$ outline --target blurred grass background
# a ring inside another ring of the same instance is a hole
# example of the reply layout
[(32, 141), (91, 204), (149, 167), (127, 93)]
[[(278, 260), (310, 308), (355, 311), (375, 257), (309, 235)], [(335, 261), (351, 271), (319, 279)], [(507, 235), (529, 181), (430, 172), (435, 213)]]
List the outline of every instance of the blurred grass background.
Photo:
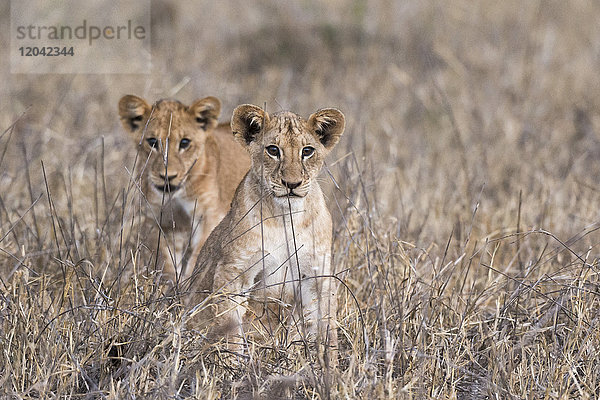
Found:
[[(598, 254), (600, 145), (600, 4), (590, 1), (428, 1), (354, 0), (278, 2), (233, 0), (228, 2), (152, 1), (152, 73), (147, 75), (10, 75), (8, 46), (0, 48), (0, 251), (2, 351), (0, 393), (24, 398), (90, 392), (106, 397), (209, 398), (244, 396), (270, 398), (596, 398), (600, 395)], [(210, 94), (222, 99), (224, 121), (239, 103), (265, 104), (270, 112), (289, 109), (306, 116), (320, 107), (337, 107), (346, 114), (348, 128), (321, 177), (335, 218), (334, 262), (357, 301), (344, 290), (340, 311), (341, 363), (330, 378), (283, 390), (265, 381), (268, 374), (298, 371), (309, 362), (292, 351), (266, 355), (257, 351), (255, 360), (262, 368), (231, 366), (192, 334), (177, 335), (177, 319), (148, 266), (152, 257), (136, 234), (131, 210), (141, 208), (129, 176), (136, 150), (119, 126), (116, 104), (122, 95), (132, 93), (153, 100), (171, 96), (187, 103)], [(2, 26), (9, 26), (9, 2), (0, 3)], [(10, 43), (7, 28), (0, 30), (2, 43)], [(122, 342), (118, 356), (109, 352)], [(236, 382), (251, 382), (236, 390)]]

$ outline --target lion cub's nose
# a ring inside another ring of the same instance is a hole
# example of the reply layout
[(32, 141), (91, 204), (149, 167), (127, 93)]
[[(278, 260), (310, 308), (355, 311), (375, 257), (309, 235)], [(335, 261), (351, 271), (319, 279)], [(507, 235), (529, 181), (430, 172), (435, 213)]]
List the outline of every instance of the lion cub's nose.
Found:
[(159, 176), (162, 180), (166, 180), (164, 179), (167, 178), (167, 179), (169, 182), (173, 180), (173, 179), (177, 177), (177, 174), (171, 175), (167, 175), (169, 176), (165, 177), (165, 175), (161, 174), (159, 174)]
[(302, 182), (301, 181), (297, 182), (288, 182), (284, 180), (282, 180), (282, 184), (289, 189), (292, 190), (300, 186)]

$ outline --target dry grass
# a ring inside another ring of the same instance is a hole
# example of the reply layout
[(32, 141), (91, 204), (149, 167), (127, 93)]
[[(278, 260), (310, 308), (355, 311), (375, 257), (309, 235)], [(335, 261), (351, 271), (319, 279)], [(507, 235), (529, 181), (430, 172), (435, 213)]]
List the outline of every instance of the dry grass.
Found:
[[(600, 7), (591, 1), (400, 1), (256, 2), (237, 0), (229, 2), (153, 2), (152, 75), (10, 75), (5, 65), (0, 72), (0, 301), (0, 396), (12, 398), (96, 397), (101, 398), (239, 398), (486, 399), (594, 399), (600, 397), (600, 268), (598, 260), (600, 185), (600, 24)], [(135, 150), (117, 124), (116, 101), (127, 92), (154, 98), (174, 96), (187, 102), (204, 95), (216, 95), (224, 102), (224, 117), (239, 103), (267, 104), (269, 110), (285, 108), (307, 114), (323, 106), (339, 106), (349, 119), (345, 137), (321, 177), (335, 218), (334, 264), (345, 284), (338, 312), (340, 347), (338, 368), (311, 375), (319, 361), (298, 346), (253, 347), (243, 363), (180, 324), (183, 311), (162, 282), (153, 249), (157, 235), (138, 228), (145, 206), (128, 172), (132, 170)], [(300, 373), (306, 378), (296, 385), (272, 378)], [(8, 24), (8, 3), (0, 4), (3, 26)]]

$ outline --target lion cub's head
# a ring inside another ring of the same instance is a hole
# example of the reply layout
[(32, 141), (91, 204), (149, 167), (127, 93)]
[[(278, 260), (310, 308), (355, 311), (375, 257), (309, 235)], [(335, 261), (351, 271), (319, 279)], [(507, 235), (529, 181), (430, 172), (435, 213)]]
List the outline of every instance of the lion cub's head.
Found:
[(159, 193), (166, 191), (175, 194), (183, 187), (193, 166), (204, 161), (202, 156), (207, 136), (217, 125), (221, 105), (219, 100), (214, 97), (209, 97), (196, 101), (189, 107), (175, 100), (161, 100), (151, 106), (142, 98), (131, 95), (126, 95), (119, 100), (119, 114), (123, 126), (133, 137), (145, 157), (141, 162), (146, 165), (143, 178), (148, 180), (148, 187)]
[(320, 170), (325, 156), (339, 140), (344, 130), (345, 122), (344, 116), (339, 110), (331, 108), (318, 110), (306, 120), (291, 112), (280, 112), (271, 116), (259, 107), (247, 104), (236, 107), (232, 119), (232, 130), (237, 140), (248, 149), (252, 159), (252, 171), (260, 180), (262, 171), (263, 183), (275, 197), (289, 197), (302, 198), (308, 194), (311, 186)]

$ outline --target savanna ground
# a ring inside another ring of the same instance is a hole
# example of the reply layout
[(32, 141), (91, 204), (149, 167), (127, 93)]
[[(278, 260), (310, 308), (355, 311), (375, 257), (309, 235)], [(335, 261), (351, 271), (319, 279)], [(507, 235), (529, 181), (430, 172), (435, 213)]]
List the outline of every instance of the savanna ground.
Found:
[[(148, 75), (10, 75), (7, 47), (1, 48), (0, 125), (0, 393), (3, 398), (195, 398), (405, 399), (594, 399), (600, 397), (600, 231), (600, 4), (590, 1), (417, 1), (235, 2), (152, 2), (152, 73)], [(130, 92), (151, 99), (174, 97), (186, 102), (212, 94), (222, 99), (224, 120), (238, 103), (266, 104), (268, 110), (290, 109), (304, 115), (326, 106), (339, 107), (347, 116), (347, 130), (321, 177), (335, 221), (334, 266), (348, 288), (341, 288), (338, 314), (339, 366), (321, 375), (317, 359), (299, 346), (274, 345), (252, 348), (245, 363), (233, 362), (222, 346), (184, 328), (176, 299), (168, 297), (150, 243), (143, 243), (138, 225), (143, 203), (130, 175), (136, 150), (119, 126), (116, 105), (119, 97)], [(297, 385), (279, 386), (268, 377), (297, 373), (310, 377)], [(8, 1), (0, 5), (2, 26), (8, 26)]]

